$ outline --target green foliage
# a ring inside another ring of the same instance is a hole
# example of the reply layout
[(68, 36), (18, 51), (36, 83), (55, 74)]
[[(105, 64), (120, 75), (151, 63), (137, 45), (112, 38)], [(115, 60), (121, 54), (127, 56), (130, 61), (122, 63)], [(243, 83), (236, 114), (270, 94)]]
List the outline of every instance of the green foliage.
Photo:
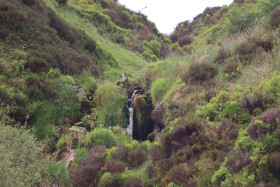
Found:
[(233, 34), (238, 33), (244, 31), (249, 28), (253, 26), (256, 22), (259, 15), (259, 11), (254, 4), (249, 4), (246, 3), (241, 6), (235, 5), (231, 7), (224, 18), (223, 27), (223, 31), (228, 34)]
[(255, 141), (251, 139), (248, 135), (247, 131), (244, 129), (240, 129), (238, 138), (235, 144), (235, 149), (239, 149), (243, 151), (253, 152), (256, 148), (259, 148), (260, 151), (264, 151), (264, 145), (260, 142)]
[(264, 13), (266, 14), (270, 12), (276, 8), (276, 7), (280, 5), (280, 2), (277, 0), (258, 0), (258, 4), (259, 10), (260, 8), (263, 12)]
[(48, 179), (52, 181), (50, 182), (55, 182), (57, 184), (62, 184), (60, 185), (66, 184), (68, 186), (70, 185), (70, 181), (68, 171), (64, 164), (62, 163), (58, 164), (54, 163), (50, 163), (44, 171), (44, 177), (50, 178)]
[(244, 108), (241, 107), (239, 103), (233, 103), (229, 105), (219, 114), (222, 116), (222, 117), (230, 119), (234, 122), (236, 123), (243, 124), (248, 124), (251, 120), (251, 116), (248, 111)]
[(280, 142), (279, 140), (274, 133), (272, 134), (267, 133), (265, 136), (264, 143), (265, 150), (268, 152), (271, 152), (279, 150), (280, 146)]
[(81, 163), (85, 158), (88, 152), (88, 151), (87, 149), (83, 147), (80, 147), (76, 149), (75, 152), (75, 161), (77, 164), (81, 164)]
[(153, 100), (156, 104), (159, 104), (162, 100), (164, 96), (172, 86), (173, 81), (172, 83), (170, 80), (169, 80), (165, 78), (161, 78), (154, 80), (152, 84), (151, 92)]
[(69, 76), (71, 75), (65, 75), (67, 76), (62, 76), (61, 75), (60, 80), (62, 84), (68, 84), (75, 85), (76, 84), (73, 78), (74, 77)]
[(160, 50), (161, 46), (160, 42), (159, 42), (155, 40), (152, 40), (148, 42), (147, 41), (143, 41), (142, 46), (143, 44), (144, 51), (143, 56), (149, 61), (155, 61), (160, 58)]
[(58, 141), (56, 145), (56, 148), (59, 149), (66, 147), (72, 147), (72, 137), (69, 135), (63, 134), (59, 140)]
[(45, 167), (44, 161), (40, 159), (39, 155), (42, 150), (42, 144), (36, 141), (35, 137), (27, 130), (23, 128), (16, 128), (8, 126), (4, 126), (1, 122), (0, 127), (0, 170), (3, 171), (0, 177), (0, 186), (35, 186), (41, 183), (42, 179), (42, 171)]
[(61, 84), (55, 88), (54, 93), (54, 94), (58, 101), (56, 107), (57, 107), (56, 112), (57, 110), (57, 116), (61, 118), (65, 117), (69, 117), (73, 119), (78, 119), (81, 115), (80, 111), (79, 110), (79, 103), (77, 98), (76, 95), (77, 90), (76, 87), (71, 84), (63, 83), (65, 84)]
[(83, 75), (79, 80), (78, 82), (80, 87), (81, 86), (83, 88), (86, 93), (93, 93), (95, 92), (97, 88), (97, 84), (94, 78), (92, 77), (89, 76), (91, 75)]
[(202, 83), (208, 81), (212, 79), (217, 75), (218, 71), (216, 66), (212, 64), (205, 62), (201, 63), (195, 63), (191, 64), (188, 70), (183, 74), (181, 78), (183, 82), (187, 83), (185, 84), (194, 83)]
[(220, 182), (225, 180), (228, 175), (230, 175), (230, 171), (227, 168), (225, 164), (227, 163), (225, 162), (223, 162), (219, 169), (219, 170), (216, 171), (212, 177), (212, 183), (217, 184), (221, 183)]
[(107, 147), (105, 148), (110, 148), (117, 145), (117, 139), (113, 132), (107, 129), (103, 128), (95, 128), (94, 130), (86, 134), (85, 137), (80, 138), (79, 140), (79, 144), (82, 146), (91, 147), (97, 145), (101, 146), (103, 145)]
[(204, 174), (203, 176), (202, 174), (202, 179), (200, 181), (199, 185), (202, 186), (207, 186), (211, 185), (212, 181), (212, 179), (210, 175), (208, 174)]
[(121, 175), (117, 174), (112, 174), (108, 172), (107, 172), (102, 175), (98, 184), (98, 186), (102, 187), (113, 186), (121, 186), (123, 182), (122, 177), (121, 179)]
[(99, 123), (103, 124), (107, 127), (111, 126), (112, 127), (118, 125), (122, 127), (126, 127), (128, 123), (124, 112), (127, 100), (127, 98), (122, 91), (117, 88), (113, 83), (105, 83), (97, 89), (96, 94), (96, 103), (100, 113), (98, 113), (98, 119)]

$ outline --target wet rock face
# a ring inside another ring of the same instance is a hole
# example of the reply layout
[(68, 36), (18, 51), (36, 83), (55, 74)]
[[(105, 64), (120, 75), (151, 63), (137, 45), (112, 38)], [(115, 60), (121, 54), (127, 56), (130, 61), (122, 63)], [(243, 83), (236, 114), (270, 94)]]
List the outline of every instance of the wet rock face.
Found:
[(156, 124), (162, 128), (164, 127), (164, 116), (165, 112), (164, 103), (162, 102), (157, 108), (153, 110), (151, 114), (151, 118)]
[(136, 95), (134, 99), (133, 98), (134, 116), (134, 137), (137, 139), (146, 140), (149, 133), (153, 132), (155, 123), (154, 122), (150, 117), (151, 113), (152, 112), (154, 108), (153, 107), (151, 98), (150, 93), (146, 93), (143, 95)]

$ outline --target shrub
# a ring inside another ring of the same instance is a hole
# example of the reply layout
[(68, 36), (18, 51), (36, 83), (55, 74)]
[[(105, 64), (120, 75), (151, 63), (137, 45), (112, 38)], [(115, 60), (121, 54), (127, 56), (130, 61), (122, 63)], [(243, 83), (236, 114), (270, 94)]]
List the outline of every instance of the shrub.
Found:
[(157, 104), (161, 102), (164, 96), (171, 87), (172, 86), (172, 82), (169, 80), (164, 78), (160, 78), (153, 81), (151, 91), (153, 101)]
[(71, 75), (65, 75), (67, 76), (62, 76), (61, 75), (60, 80), (62, 84), (68, 84), (75, 85), (76, 84), (73, 78), (74, 77), (69, 76)]
[(141, 180), (138, 178), (132, 178), (128, 180), (123, 184), (123, 187), (143, 187)]
[(70, 178), (73, 184), (77, 186), (97, 186), (98, 178), (98, 174), (101, 169), (104, 165), (106, 156), (106, 149), (103, 145), (102, 147), (93, 147), (87, 155), (85, 159), (84, 159), (79, 167), (73, 167), (70, 171)]
[(186, 84), (193, 83), (202, 83), (209, 80), (214, 78), (217, 75), (218, 71), (216, 66), (208, 63), (194, 63), (192, 64), (191, 64), (187, 72), (188, 73), (184, 73), (181, 78)]
[(35, 186), (41, 183), (42, 179), (42, 172), (46, 167), (43, 160), (39, 156), (42, 151), (42, 144), (36, 140), (33, 134), (32, 134), (27, 130), (23, 128), (16, 128), (8, 126), (4, 126), (1, 122), (0, 125), (0, 170), (2, 171), (0, 177), (0, 186)]
[(64, 117), (68, 117), (72, 119), (76, 120), (81, 116), (81, 112), (79, 110), (79, 103), (77, 98), (76, 95), (77, 90), (76, 87), (71, 84), (61, 84), (54, 89), (54, 94), (57, 99), (58, 102), (56, 104), (57, 109), (56, 112), (57, 117), (63, 118)]
[(271, 170), (273, 174), (278, 177), (280, 173), (280, 160), (279, 158), (280, 154), (279, 152), (275, 152), (273, 153), (268, 155), (267, 160), (269, 166), (270, 172)]
[(147, 159), (147, 155), (148, 151), (147, 152), (147, 147), (141, 146), (137, 146), (137, 144), (130, 148), (131, 145), (126, 145), (120, 144), (116, 147), (118, 148), (113, 152), (112, 157), (115, 159), (120, 160), (127, 164), (129, 169), (132, 168), (139, 166), (144, 163)]
[(127, 101), (127, 98), (124, 93), (120, 90), (112, 83), (106, 83), (97, 89), (96, 94), (96, 102), (98, 110), (100, 111), (99, 116), (99, 123), (103, 124), (107, 127), (111, 126), (112, 127), (118, 125), (121, 127), (126, 127), (128, 123), (127, 118), (125, 113), (125, 109)]
[(110, 160), (106, 162), (105, 167), (106, 172), (115, 173), (121, 173), (125, 171), (126, 165), (123, 161), (117, 160)]
[(274, 27), (278, 27), (278, 26), (280, 23), (280, 6), (276, 7), (270, 14), (270, 18), (269, 21), (270, 25)]
[(263, 111), (267, 108), (267, 106), (273, 103), (273, 99), (269, 98), (271, 97), (266, 96), (261, 92), (257, 92), (250, 96), (245, 96), (240, 99), (240, 103), (241, 107), (248, 109), (249, 112), (252, 116), (254, 114), (255, 116), (256, 109), (258, 109), (262, 112)]
[(251, 62), (257, 51), (258, 47), (255, 43), (252, 43), (248, 41), (245, 41), (239, 44), (235, 47), (235, 54), (238, 55), (238, 56), (240, 60), (243, 64), (249, 64)]
[(227, 166), (228, 170), (232, 172), (233, 173), (238, 173), (241, 169), (245, 167), (249, 164), (250, 164), (250, 160), (249, 158), (250, 154), (248, 152), (244, 152), (240, 150), (236, 149), (238, 150), (233, 150), (229, 152), (227, 162)]
[(230, 56), (230, 53), (227, 49), (221, 48), (218, 50), (218, 53), (215, 59), (215, 63), (219, 64), (223, 64), (228, 57)]
[(253, 119), (250, 124), (248, 128), (248, 132), (249, 136), (253, 139), (256, 139), (266, 134), (266, 133), (273, 132), (275, 131), (278, 125), (279, 120), (280, 120), (279, 110), (275, 109), (269, 109), (269, 110)]
[(243, 108), (238, 104), (240, 103), (233, 103), (228, 106), (221, 112), (221, 116), (228, 119), (232, 120), (233, 123), (246, 124), (250, 122), (251, 121), (251, 117), (247, 110)]
[(91, 77), (86, 77), (82, 79), (80, 83), (80, 86), (84, 89), (86, 93), (92, 93), (92, 94), (96, 91), (97, 87), (97, 85), (95, 79)]
[(258, 3), (259, 8), (265, 13), (267, 14), (268, 13), (274, 10), (276, 7), (280, 5), (280, 2), (277, 0), (259, 0)]
[(231, 80), (237, 77), (241, 74), (241, 70), (242, 64), (237, 62), (231, 62), (230, 60), (230, 62), (226, 64), (223, 70), (224, 74), (225, 72), (225, 77), (229, 80)]
[(159, 42), (155, 40), (151, 40), (150, 42), (145, 41), (144, 40), (142, 44), (145, 51), (151, 51), (153, 55), (154, 55), (158, 58), (160, 58), (160, 52), (161, 46), (160, 42)]
[(112, 174), (107, 172), (102, 175), (98, 184), (98, 186), (103, 187), (118, 187), (122, 186), (123, 182), (123, 181), (120, 174)]
[[(256, 20), (257, 16), (258, 18), (259, 13), (254, 4), (245, 4), (241, 6), (232, 6), (226, 14), (226, 22), (224, 22), (223, 28), (227, 34), (234, 34), (240, 32), (242, 32), (246, 30), (255, 24)], [(249, 10), (251, 11), (246, 11)]]
[(220, 182), (225, 180), (228, 175), (230, 175), (230, 172), (225, 165), (226, 163), (227, 162), (223, 162), (219, 169), (216, 171), (212, 177), (212, 183), (217, 184), (221, 183)]
[(201, 134), (202, 126), (201, 128), (201, 123), (192, 116), (191, 116), (187, 119), (181, 119), (178, 123), (178, 127), (177, 127), (172, 131), (170, 135), (166, 136), (164, 140), (164, 146), (166, 151), (170, 151), (180, 149), (186, 146), (186, 145), (191, 146), (201, 141), (202, 137)]
[(56, 183), (54, 184), (61, 185), (66, 184), (67, 186), (70, 185), (70, 180), (69, 176), (68, 171), (64, 164), (60, 163), (61, 164), (50, 163), (44, 172), (44, 176), (50, 179), (48, 180), (51, 180), (51, 183)]
[(88, 151), (87, 149), (83, 147), (79, 147), (79, 148), (75, 150), (75, 161), (78, 165), (82, 163), (82, 162), (85, 158), (88, 152)]
[(186, 45), (190, 45), (193, 41), (194, 40), (190, 37), (188, 36), (184, 36), (186, 37), (180, 38), (179, 43), (180, 47), (182, 47)]
[(60, 5), (65, 5), (66, 4), (68, 0), (56, 0), (56, 2)]
[(107, 148), (112, 148), (110, 147), (116, 146), (117, 142), (116, 143), (116, 138), (112, 131), (109, 130), (104, 128), (95, 128), (94, 130), (86, 134), (86, 140), (85, 145), (90, 147), (93, 146), (97, 145), (101, 146), (103, 145)]
[(180, 165), (173, 166), (168, 172), (167, 175), (170, 181), (171, 182), (172, 182), (178, 185), (182, 185), (187, 183), (188, 181), (187, 175), (187, 171), (185, 166), (184, 164), (180, 164)]
[(72, 137), (68, 135), (65, 134), (64, 133), (58, 141), (56, 145), (56, 148), (59, 149), (63, 148), (64, 147), (70, 147), (71, 149), (72, 145)]

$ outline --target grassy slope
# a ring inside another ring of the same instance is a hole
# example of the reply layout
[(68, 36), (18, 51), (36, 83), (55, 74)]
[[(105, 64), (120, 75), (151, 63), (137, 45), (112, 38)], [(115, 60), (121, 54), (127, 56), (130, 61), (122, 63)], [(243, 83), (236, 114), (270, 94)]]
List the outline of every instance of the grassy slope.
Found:
[(119, 45), (114, 43), (98, 34), (96, 27), (91, 23), (87, 20), (80, 17), (66, 5), (66, 6), (62, 7), (58, 7), (53, 0), (44, 0), (45, 3), (55, 11), (69, 24), (73, 26), (86, 32), (87, 35), (97, 41), (103, 48), (108, 50), (119, 63), (119, 68), (106, 68), (104, 73), (106, 78), (113, 80), (119, 79), (121, 74), (124, 73), (137, 77), (137, 73), (144, 67), (146, 66), (146, 61), (141, 57), (135, 53), (125, 49)]

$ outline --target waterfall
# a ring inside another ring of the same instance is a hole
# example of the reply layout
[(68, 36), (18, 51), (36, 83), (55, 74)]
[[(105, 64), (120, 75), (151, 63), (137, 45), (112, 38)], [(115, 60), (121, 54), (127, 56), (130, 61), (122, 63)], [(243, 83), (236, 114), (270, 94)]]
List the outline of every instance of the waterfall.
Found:
[(127, 106), (128, 104), (129, 114), (129, 123), (126, 130), (127, 130), (128, 133), (132, 136), (133, 136), (133, 115), (134, 111), (133, 106), (133, 102), (132, 100), (134, 96), (138, 90), (134, 90), (133, 95), (132, 93), (131, 99), (128, 99)]

